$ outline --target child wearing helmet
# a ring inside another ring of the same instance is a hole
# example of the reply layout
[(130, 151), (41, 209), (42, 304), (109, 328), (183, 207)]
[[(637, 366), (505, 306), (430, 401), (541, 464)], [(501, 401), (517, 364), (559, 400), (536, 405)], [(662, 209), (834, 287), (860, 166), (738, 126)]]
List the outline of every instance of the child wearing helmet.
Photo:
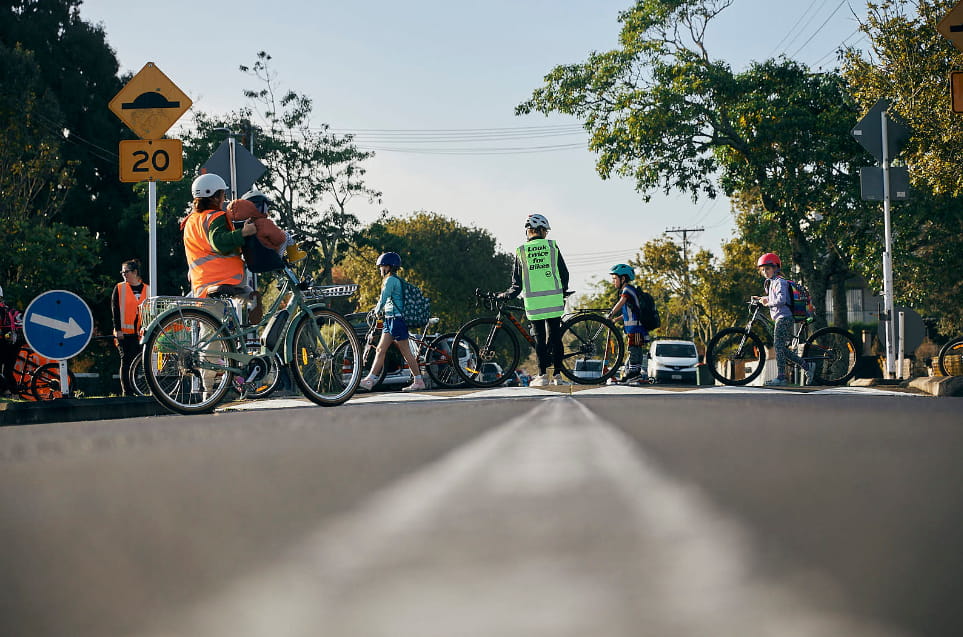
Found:
[(384, 328), (376, 350), (376, 354), (369, 375), (360, 381), (360, 388), (370, 391), (377, 382), (384, 364), (388, 348), (394, 343), (402, 354), (413, 376), (413, 383), (401, 390), (407, 392), (427, 389), (416, 357), (412, 352), (408, 342), (409, 334), (403, 314), (403, 292), (400, 278), (396, 274), (401, 265), (401, 256), (393, 252), (386, 252), (379, 256), (376, 263), (383, 278), (382, 290), (380, 300), (372, 312), (376, 314), (384, 311)]
[(646, 365), (645, 345), (648, 341), (648, 332), (641, 322), (640, 317), (640, 298), (638, 289), (629, 283), (635, 278), (634, 268), (621, 262), (611, 267), (609, 271), (612, 283), (618, 291), (618, 301), (609, 313), (607, 318), (614, 319), (621, 318), (628, 345), (628, 359), (625, 365), (625, 372), (617, 382), (627, 382), (631, 381), (644, 382), (648, 380)]
[(278, 227), (273, 220), (268, 217), (270, 201), (265, 195), (256, 189), (252, 189), (227, 206), (228, 218), (235, 224), (244, 222), (248, 219), (252, 219), (257, 230), (255, 236), (263, 246), (276, 252), (280, 255), (287, 255), (290, 261), (297, 261), (307, 255), (297, 247), (288, 233)]
[(765, 280), (766, 296), (753, 296), (752, 299), (769, 308), (771, 317), (774, 323), (773, 340), (776, 358), (777, 377), (764, 382), (768, 386), (783, 386), (788, 384), (786, 373), (786, 360), (790, 360), (804, 370), (804, 384), (811, 384), (816, 367), (815, 362), (808, 363), (789, 348), (788, 343), (793, 335), (794, 320), (791, 309), (792, 295), (789, 281), (781, 274), (781, 261), (777, 254), (769, 252), (763, 255), (757, 260), (757, 268)]
[(540, 214), (530, 214), (526, 220), (525, 227), (527, 242), (516, 249), (510, 288), (497, 296), (504, 299), (516, 298), (520, 294), (524, 295), (526, 315), (532, 323), (536, 344), (539, 372), (530, 382), (530, 386), (544, 386), (550, 383), (547, 373), (548, 365), (553, 365), (555, 375), (551, 381), (556, 385), (570, 385), (560, 375), (562, 364), (561, 317), (564, 312), (564, 299), (568, 294), (569, 273), (556, 243), (546, 239), (550, 226), (547, 218)]

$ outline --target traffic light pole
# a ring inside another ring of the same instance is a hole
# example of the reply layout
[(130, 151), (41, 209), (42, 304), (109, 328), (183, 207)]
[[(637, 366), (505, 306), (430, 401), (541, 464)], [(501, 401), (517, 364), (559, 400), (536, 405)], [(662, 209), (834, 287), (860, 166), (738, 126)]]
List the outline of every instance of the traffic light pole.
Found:
[(885, 109), (881, 114), (882, 150), (883, 191), (884, 227), (883, 281), (886, 345), (886, 374), (889, 379), (896, 378), (895, 360), (896, 338), (894, 315), (893, 275), (892, 266), (892, 236), (891, 232), (890, 197), (889, 152), (887, 140), (888, 134), (888, 117)]

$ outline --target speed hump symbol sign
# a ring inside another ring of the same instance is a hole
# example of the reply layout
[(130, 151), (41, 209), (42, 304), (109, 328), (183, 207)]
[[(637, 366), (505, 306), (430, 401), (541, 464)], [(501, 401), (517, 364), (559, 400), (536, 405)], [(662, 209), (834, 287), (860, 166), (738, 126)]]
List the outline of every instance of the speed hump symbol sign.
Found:
[(183, 175), (183, 153), (181, 140), (165, 139), (155, 140), (122, 140), (119, 145), (120, 165), (120, 181), (125, 182), (158, 181), (179, 181)]

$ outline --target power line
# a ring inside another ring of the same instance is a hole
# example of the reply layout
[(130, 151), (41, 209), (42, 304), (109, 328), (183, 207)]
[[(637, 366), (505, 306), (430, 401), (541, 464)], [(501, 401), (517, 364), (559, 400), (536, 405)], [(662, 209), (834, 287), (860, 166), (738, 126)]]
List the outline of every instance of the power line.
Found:
[(842, 0), (821, 25), (810, 36), (802, 46), (801, 45), (791, 57), (796, 57), (828, 23), (835, 15), (844, 4), (847, 4), (848, 0)]
[[(780, 41), (776, 45), (768, 57), (773, 57), (780, 49), (788, 37), (792, 34), (797, 34), (793, 39), (798, 36), (799, 31), (797, 29), (804, 18), (810, 11), (818, 0), (812, 0), (806, 9), (789, 29)], [(785, 46), (788, 47), (791, 42)], [(823, 0), (824, 3), (827, 0)]]

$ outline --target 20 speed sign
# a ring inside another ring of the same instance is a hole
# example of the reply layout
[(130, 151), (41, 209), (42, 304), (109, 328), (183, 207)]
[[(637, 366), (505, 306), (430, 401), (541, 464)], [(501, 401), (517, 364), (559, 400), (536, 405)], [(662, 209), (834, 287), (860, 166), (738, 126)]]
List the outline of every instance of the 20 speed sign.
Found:
[(179, 181), (183, 175), (183, 153), (181, 140), (165, 139), (156, 140), (122, 140), (119, 145), (120, 165), (120, 181), (125, 182), (158, 181)]

